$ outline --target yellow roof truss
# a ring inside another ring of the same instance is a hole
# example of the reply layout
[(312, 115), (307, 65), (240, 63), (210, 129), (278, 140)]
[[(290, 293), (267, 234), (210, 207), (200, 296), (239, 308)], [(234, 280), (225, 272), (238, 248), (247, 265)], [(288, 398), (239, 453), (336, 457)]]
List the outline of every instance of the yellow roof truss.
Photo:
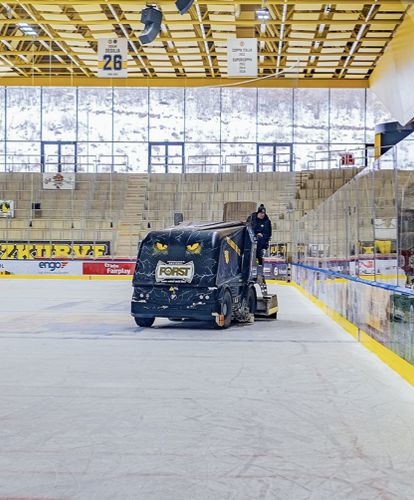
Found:
[[(276, 0), (214, 0), (196, 0), (190, 10), (182, 17), (178, 13), (173, 0), (160, 0), (156, 4), (163, 12), (163, 22), (160, 34), (152, 44), (141, 45), (138, 37), (143, 28), (140, 19), (141, 10), (146, 7), (146, 3), (124, 0), (95, 2), (86, 0), (36, 1), (21, 0), (13, 2), (0, 2), (0, 85), (68, 85), (72, 84), (103, 85), (109, 84), (96, 77), (98, 67), (97, 40), (103, 37), (126, 37), (128, 41), (128, 79), (109, 83), (119, 85), (217, 85), (227, 81), (227, 39), (237, 37), (254, 37), (258, 39), (259, 77), (267, 77), (261, 82), (254, 82), (255, 86), (322, 86), (366, 86), (369, 77), (408, 10), (410, 4), (391, 0), (385, 2), (370, 0), (362, 2), (345, 0), (330, 4), (306, 0), (299, 2)], [(269, 9), (271, 20), (264, 22), (256, 20), (255, 10), (264, 5)], [(37, 36), (25, 36), (17, 23), (26, 23), (35, 30)]]

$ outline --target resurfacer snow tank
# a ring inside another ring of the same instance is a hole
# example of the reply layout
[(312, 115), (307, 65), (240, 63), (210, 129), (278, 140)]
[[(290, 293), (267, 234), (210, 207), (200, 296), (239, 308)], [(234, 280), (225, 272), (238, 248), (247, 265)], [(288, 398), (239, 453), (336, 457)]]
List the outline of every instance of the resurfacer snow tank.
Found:
[[(256, 267), (256, 244), (254, 235), (248, 224), (240, 222), (220, 222), (214, 223), (186, 222), (176, 226), (158, 231), (150, 231), (140, 245), (133, 281), (134, 290), (132, 299), (131, 312), (137, 325), (150, 327), (157, 316), (174, 320), (190, 319), (212, 322), (216, 328), (228, 328), (233, 320), (244, 322), (251, 322), (256, 314), (276, 319), (278, 310), (277, 296), (268, 294), (262, 273)], [(254, 285), (260, 285), (261, 294), (257, 294), (259, 287)]]

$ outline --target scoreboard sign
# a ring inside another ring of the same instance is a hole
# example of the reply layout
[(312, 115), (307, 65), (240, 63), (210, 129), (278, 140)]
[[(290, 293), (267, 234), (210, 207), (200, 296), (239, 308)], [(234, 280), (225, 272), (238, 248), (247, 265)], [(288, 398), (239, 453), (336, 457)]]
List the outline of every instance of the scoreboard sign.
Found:
[(102, 38), (98, 40), (98, 77), (103, 78), (127, 78), (128, 74), (127, 64), (128, 62), (128, 43), (126, 38)]

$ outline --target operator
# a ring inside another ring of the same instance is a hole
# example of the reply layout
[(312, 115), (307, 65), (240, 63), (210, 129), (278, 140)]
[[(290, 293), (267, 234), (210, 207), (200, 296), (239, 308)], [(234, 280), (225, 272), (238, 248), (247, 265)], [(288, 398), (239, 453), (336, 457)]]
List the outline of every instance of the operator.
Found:
[(263, 261), (263, 256), (265, 251), (268, 247), (272, 232), (271, 221), (266, 212), (266, 210), (263, 204), (261, 204), (258, 209), (257, 212), (253, 213), (250, 219), (252, 229), (257, 239), (257, 251), (256, 256), (258, 260), (259, 265), (262, 265)]

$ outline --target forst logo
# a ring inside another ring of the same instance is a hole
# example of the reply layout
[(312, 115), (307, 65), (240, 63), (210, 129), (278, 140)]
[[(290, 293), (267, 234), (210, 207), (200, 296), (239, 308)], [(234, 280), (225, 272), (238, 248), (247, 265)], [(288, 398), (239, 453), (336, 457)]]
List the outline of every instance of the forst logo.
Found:
[(194, 274), (194, 262), (182, 263), (166, 263), (159, 261), (156, 268), (156, 282), (165, 282), (169, 281), (172, 282), (185, 282), (189, 283), (192, 281)]
[(52, 272), (59, 269), (64, 269), (68, 264), (68, 262), (58, 261), (43, 261), (39, 263), (39, 268), (48, 270)]

